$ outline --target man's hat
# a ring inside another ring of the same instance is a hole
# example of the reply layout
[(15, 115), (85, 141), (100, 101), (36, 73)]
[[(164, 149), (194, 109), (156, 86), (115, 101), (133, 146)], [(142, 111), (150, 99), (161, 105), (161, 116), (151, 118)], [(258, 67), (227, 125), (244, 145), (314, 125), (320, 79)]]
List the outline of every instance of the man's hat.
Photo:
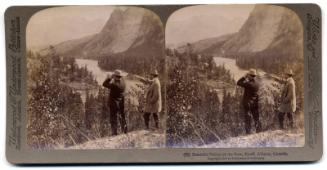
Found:
[(113, 76), (122, 77), (122, 72), (119, 70), (115, 70), (113, 74)]
[(257, 74), (255, 69), (250, 69), (248, 73), (250, 75), (256, 76)]
[(153, 75), (158, 76), (159, 74), (157, 70), (153, 70), (151, 73), (151, 75)]
[(292, 69), (289, 69), (286, 73), (286, 74), (291, 75), (293, 75), (293, 73)]

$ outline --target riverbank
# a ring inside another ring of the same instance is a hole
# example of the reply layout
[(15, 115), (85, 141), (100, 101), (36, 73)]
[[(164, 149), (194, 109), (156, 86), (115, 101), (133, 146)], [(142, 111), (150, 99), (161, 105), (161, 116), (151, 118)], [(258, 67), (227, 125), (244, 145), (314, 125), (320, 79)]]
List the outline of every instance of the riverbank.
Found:
[[(146, 79), (142, 77), (137, 75), (129, 74), (128, 73), (123, 71), (123, 75), (125, 79), (126, 85), (126, 101), (134, 106), (138, 106), (139, 104), (139, 96), (143, 94), (144, 93), (145, 85), (142, 80)], [(112, 72), (103, 70), (99, 67), (98, 62), (97, 60), (87, 59), (76, 59), (76, 64), (77, 62), (78, 67), (86, 67), (86, 69), (92, 73), (98, 83), (99, 86), (96, 88), (91, 90), (94, 96), (105, 80), (107, 77), (112, 75)], [(85, 85), (83, 89), (77, 90), (80, 92), (82, 99), (85, 99), (86, 95), (86, 91), (87, 89)], [(77, 89), (81, 86), (83, 86), (84, 85), (79, 85), (78, 84)]]
[(235, 81), (236, 81), (246, 74), (248, 71), (238, 67), (236, 64), (236, 60), (235, 59), (220, 57), (215, 56), (214, 59), (215, 64), (218, 66), (223, 66), (228, 70), (229, 70), (231, 74)]

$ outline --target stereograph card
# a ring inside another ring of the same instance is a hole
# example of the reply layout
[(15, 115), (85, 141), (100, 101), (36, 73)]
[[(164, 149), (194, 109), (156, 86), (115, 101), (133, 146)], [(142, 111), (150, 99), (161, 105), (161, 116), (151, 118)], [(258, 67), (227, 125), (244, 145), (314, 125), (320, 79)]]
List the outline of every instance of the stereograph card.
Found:
[(14, 164), (93, 163), (189, 163), (222, 162), (304, 162), (320, 160), (322, 152), (321, 12), (319, 6), (312, 4), (237, 4), (212, 5), (146, 5), (112, 6), (108, 5), (96, 6), (16, 6), (8, 8), (5, 15), (7, 81), (7, 105), (6, 154), (8, 161)]

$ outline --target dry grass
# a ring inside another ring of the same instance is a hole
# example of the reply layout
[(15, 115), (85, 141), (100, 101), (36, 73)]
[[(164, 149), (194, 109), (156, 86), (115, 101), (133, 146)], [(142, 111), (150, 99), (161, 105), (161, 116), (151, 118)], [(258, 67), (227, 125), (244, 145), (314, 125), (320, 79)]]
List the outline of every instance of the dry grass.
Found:
[(303, 147), (305, 142), (305, 137), (303, 133), (298, 130), (285, 130), (287, 131), (279, 130), (275, 130), (273, 131), (267, 131), (259, 133), (244, 136), (234, 137), (229, 138), (209, 145), (205, 146), (205, 148), (252, 148), (273, 147)]
[(139, 131), (134, 131), (127, 134), (123, 134), (111, 137), (101, 138), (94, 140), (89, 141), (85, 143), (66, 148), (60, 146), (59, 145), (57, 149), (127, 149), (134, 148), (143, 149), (156, 148), (160, 148), (165, 146), (165, 139), (164, 134), (154, 131), (141, 130)]

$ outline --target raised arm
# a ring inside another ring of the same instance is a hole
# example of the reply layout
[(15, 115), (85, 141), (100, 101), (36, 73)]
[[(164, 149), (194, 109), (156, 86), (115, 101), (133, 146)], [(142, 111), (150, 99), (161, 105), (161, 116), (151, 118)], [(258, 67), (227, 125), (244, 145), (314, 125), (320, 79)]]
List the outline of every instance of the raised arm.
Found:
[(247, 85), (247, 79), (245, 77), (241, 77), (237, 82), (237, 85), (242, 87), (246, 87)]
[(282, 84), (286, 83), (286, 80), (282, 78), (272, 74), (270, 74), (269, 77), (273, 79), (275, 81)]
[(107, 78), (103, 83), (102, 85), (107, 88), (111, 88), (110, 87), (111, 78)]

